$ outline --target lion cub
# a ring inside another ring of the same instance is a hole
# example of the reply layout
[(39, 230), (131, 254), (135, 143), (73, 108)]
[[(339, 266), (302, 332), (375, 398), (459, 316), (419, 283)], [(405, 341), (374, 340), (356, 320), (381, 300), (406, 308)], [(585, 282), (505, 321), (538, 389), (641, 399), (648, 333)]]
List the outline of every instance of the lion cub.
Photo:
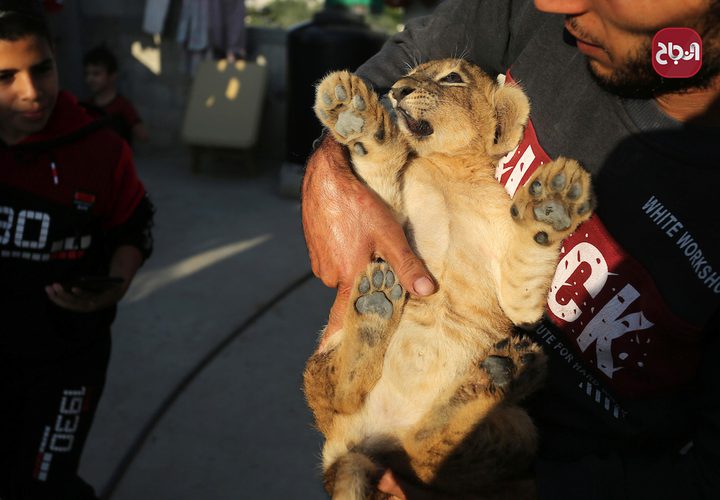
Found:
[(337, 141), (349, 147), (356, 173), (391, 206), (413, 245), (439, 284), (438, 293), (426, 298), (409, 298), (386, 262), (373, 262), (357, 279), (343, 329), (335, 334), (309, 359), (304, 376), (305, 393), (320, 431), (324, 434), (323, 465), (326, 488), (333, 498), (361, 499), (374, 497), (380, 472), (386, 467), (424, 483), (428, 488), (454, 495), (482, 494), (486, 498), (526, 498), (532, 496), (532, 481), (526, 480), (536, 449), (536, 433), (532, 421), (518, 403), (542, 384), (545, 360), (538, 345), (512, 335), (514, 325), (531, 325), (541, 318), (562, 240), (591, 215), (592, 197), (589, 175), (574, 161), (561, 158), (540, 168), (512, 200), (494, 176), (497, 161), (518, 144), (529, 116), (529, 101), (517, 86), (502, 86), (466, 60), (438, 60), (418, 66), (391, 88), (392, 112), (384, 107), (375, 93), (359, 78), (347, 72), (330, 73), (317, 87), (315, 113)]

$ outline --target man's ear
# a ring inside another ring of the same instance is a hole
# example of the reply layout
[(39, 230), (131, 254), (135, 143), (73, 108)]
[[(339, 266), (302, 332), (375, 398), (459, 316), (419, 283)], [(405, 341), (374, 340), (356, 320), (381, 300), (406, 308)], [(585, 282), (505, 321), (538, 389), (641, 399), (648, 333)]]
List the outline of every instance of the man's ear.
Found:
[(523, 136), (524, 128), (528, 120), (530, 108), (529, 101), (524, 92), (517, 86), (511, 85), (496, 85), (491, 102), (494, 106), (497, 120), (495, 134), (487, 148), (488, 153), (494, 156), (502, 157), (515, 148)]

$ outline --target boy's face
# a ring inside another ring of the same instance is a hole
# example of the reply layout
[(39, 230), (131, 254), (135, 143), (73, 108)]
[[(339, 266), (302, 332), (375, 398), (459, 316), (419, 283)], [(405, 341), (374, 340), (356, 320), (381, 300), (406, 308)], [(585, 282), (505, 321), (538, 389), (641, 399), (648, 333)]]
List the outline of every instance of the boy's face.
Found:
[(85, 81), (89, 89), (93, 94), (97, 94), (111, 87), (114, 83), (116, 78), (116, 74), (110, 74), (104, 65), (91, 64), (85, 65)]
[(52, 50), (47, 41), (36, 36), (30, 35), (16, 41), (0, 40), (0, 136), (7, 144), (13, 144), (44, 128), (54, 108), (59, 90), (58, 77)]

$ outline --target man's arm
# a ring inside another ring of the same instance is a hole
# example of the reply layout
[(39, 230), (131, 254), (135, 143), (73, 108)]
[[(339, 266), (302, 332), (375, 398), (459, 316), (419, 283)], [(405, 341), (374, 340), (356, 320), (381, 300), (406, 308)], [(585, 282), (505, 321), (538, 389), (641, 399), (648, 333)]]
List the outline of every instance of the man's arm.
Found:
[(350, 167), (347, 151), (327, 134), (309, 160), (302, 188), (302, 221), (313, 272), (328, 286), (338, 288), (338, 293), (330, 314), (327, 332), (331, 334), (340, 329), (355, 278), (374, 257), (381, 257), (391, 265), (403, 286), (411, 293), (417, 296), (429, 295), (434, 292), (435, 286), (429, 273), (422, 262), (412, 251), (401, 227), (386, 204), (354, 175)]
[(549, 16), (538, 12), (534, 7), (532, 0), (446, 0), (438, 6), (432, 15), (413, 19), (409, 21), (404, 31), (392, 37), (383, 47), (380, 52), (363, 64), (355, 73), (370, 82), (381, 92), (385, 91), (411, 68), (422, 62), (451, 57), (464, 58), (479, 65), (484, 71), (493, 76), (506, 71), (536, 31)]

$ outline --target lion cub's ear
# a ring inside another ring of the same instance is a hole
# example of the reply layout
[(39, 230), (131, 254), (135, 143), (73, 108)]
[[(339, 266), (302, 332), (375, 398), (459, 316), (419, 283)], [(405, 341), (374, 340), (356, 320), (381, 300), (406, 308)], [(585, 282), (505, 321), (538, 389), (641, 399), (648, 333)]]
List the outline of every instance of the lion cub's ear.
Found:
[(516, 147), (522, 137), (529, 115), (530, 106), (529, 101), (524, 92), (516, 85), (495, 85), (492, 103), (494, 104), (497, 121), (495, 135), (487, 150), (493, 156), (502, 157)]

